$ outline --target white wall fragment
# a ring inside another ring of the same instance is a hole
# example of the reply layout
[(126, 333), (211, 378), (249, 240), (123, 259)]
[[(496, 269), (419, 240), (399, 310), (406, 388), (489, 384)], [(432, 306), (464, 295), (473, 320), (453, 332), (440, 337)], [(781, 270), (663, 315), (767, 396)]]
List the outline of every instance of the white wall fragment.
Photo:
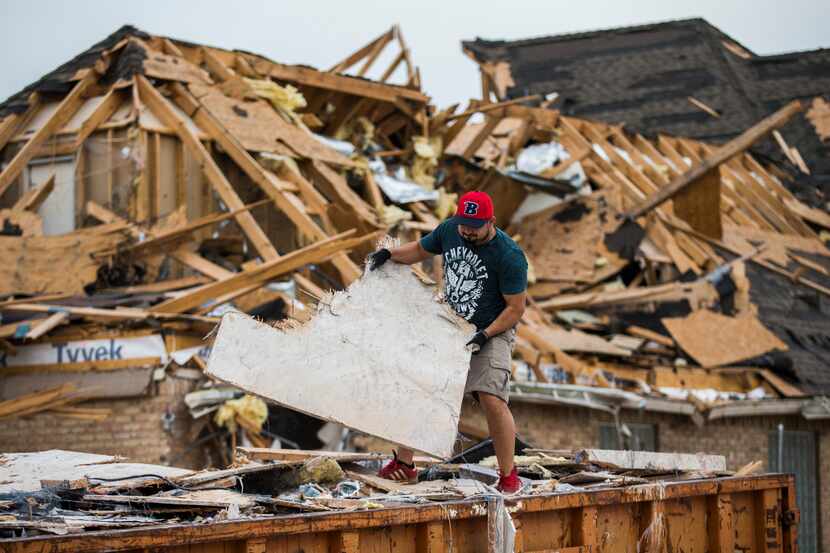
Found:
[(303, 326), (286, 330), (273, 328), (240, 313), (229, 313), (223, 317), (208, 363), (207, 374), (284, 406), (370, 434), (410, 448), (444, 458), (452, 454), (470, 355), (464, 347), (474, 329), (447, 306), (434, 300), (433, 291), (415, 278), (408, 267), (390, 262), (352, 284), (346, 291), (336, 292), (328, 302), (322, 301), (316, 317)]

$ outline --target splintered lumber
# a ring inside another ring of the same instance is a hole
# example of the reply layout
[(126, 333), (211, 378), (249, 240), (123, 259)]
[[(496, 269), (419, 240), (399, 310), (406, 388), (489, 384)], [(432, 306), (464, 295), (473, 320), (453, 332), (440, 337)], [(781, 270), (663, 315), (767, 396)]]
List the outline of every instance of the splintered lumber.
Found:
[(545, 301), (537, 302), (539, 308), (547, 310), (555, 310), (578, 309), (590, 307), (600, 307), (614, 305), (627, 305), (651, 302), (666, 302), (688, 300), (695, 309), (702, 300), (717, 298), (717, 293), (709, 283), (703, 280), (690, 283), (670, 283), (662, 285), (643, 287), (605, 292), (589, 292), (578, 294), (564, 294)]
[(154, 306), (153, 311), (163, 313), (181, 313), (197, 307), (210, 300), (243, 287), (252, 286), (256, 284), (262, 284), (279, 276), (295, 270), (309, 263), (319, 263), (339, 251), (350, 249), (375, 235), (369, 235), (356, 238), (346, 239), (355, 232), (351, 230), (337, 235), (309, 246), (292, 252), (275, 260), (267, 262), (254, 268), (197, 288), (196, 290)]
[(679, 346), (704, 368), (716, 367), (726, 365), (755, 357), (776, 349), (784, 351), (788, 349), (787, 345), (763, 326), (755, 316), (748, 314), (736, 317), (729, 317), (702, 308), (683, 318), (665, 318), (660, 320), (676, 340)]
[(130, 504), (162, 507), (166, 506), (213, 509), (225, 509), (234, 504), (242, 508), (249, 507), (255, 505), (255, 500), (252, 496), (228, 490), (203, 490), (187, 492), (180, 496), (163, 496), (159, 495), (151, 496), (106, 495), (86, 494), (81, 498), (85, 501), (100, 503)]
[(713, 472), (722, 472), (726, 470), (726, 461), (724, 456), (718, 455), (691, 454), (685, 453), (663, 453), (640, 451), (587, 449), (575, 452), (575, 462), (580, 463), (589, 463), (611, 468), (626, 470), (644, 470), (660, 472), (681, 472), (690, 471)]
[[(167, 126), (171, 127), (199, 162), (207, 179), (226, 205), (233, 211), (242, 209), (244, 204), (237, 194), (228, 180), (194, 132), (189, 128), (182, 116), (175, 111), (172, 106), (161, 94), (145, 77), (139, 75), (135, 77), (136, 85), (142, 99), (148, 106)], [(248, 211), (240, 211), (235, 217), (236, 221), (250, 240), (257, 252), (264, 258), (270, 260), (278, 258), (278, 254), (268, 238)]]
[(179, 478), (173, 479), (176, 483), (182, 486), (191, 487), (232, 477), (283, 469), (293, 465), (292, 463), (248, 463), (242, 466), (219, 470), (207, 470), (198, 472)]
[(256, 68), (263, 67), (267, 73), (277, 81), (289, 82), (322, 89), (394, 103), (399, 99), (411, 100), (419, 104), (426, 104), (430, 98), (419, 91), (409, 88), (387, 85), (371, 81), (367, 79), (351, 77), (343, 75), (318, 71), (312, 68), (296, 65), (288, 65), (272, 62), (266, 62), (267, 66), (258, 64)]
[(210, 280), (206, 276), (190, 276), (177, 279), (172, 279), (146, 284), (106, 289), (106, 292), (110, 292), (126, 294), (161, 293), (188, 288), (204, 284)]
[[(267, 448), (237, 447), (237, 452), (252, 460), (261, 461), (304, 461), (318, 457), (329, 457), (341, 463), (346, 462), (387, 459), (391, 456), (388, 454), (371, 452), (365, 453), (335, 451), (315, 450), (281, 449)], [(419, 465), (427, 465), (434, 464), (440, 461), (429, 457), (416, 456), (413, 461)]]
[(672, 198), (679, 192), (728, 160), (748, 149), (755, 142), (773, 130), (782, 126), (796, 113), (802, 110), (801, 102), (795, 100), (761, 121), (705, 158), (702, 163), (685, 172), (674, 179), (670, 183), (648, 197), (627, 214), (630, 218), (634, 219), (643, 215), (664, 202)]
[(757, 372), (763, 378), (777, 391), (784, 397), (805, 397), (808, 395), (795, 386), (789, 383), (768, 369), (763, 369)]
[(155, 253), (161, 253), (167, 248), (186, 238), (195, 231), (234, 217), (241, 213), (272, 202), (268, 199), (265, 199), (242, 207), (242, 208), (225, 213), (207, 215), (181, 226), (157, 233), (150, 239), (127, 247), (122, 250), (137, 255), (149, 255)]
[(675, 348), (675, 342), (670, 338), (661, 334), (639, 326), (632, 325), (627, 327), (625, 331), (630, 335), (652, 341), (658, 344), (671, 348)]
[(53, 329), (67, 321), (70, 315), (64, 311), (53, 313), (53, 314), (34, 325), (25, 336), (26, 339), (34, 340), (44, 335)]
[(276, 329), (239, 313), (229, 313), (224, 316), (214, 343), (206, 372), (213, 377), (293, 409), (361, 431), (404, 446), (442, 458), (452, 455), (470, 355), (465, 346), (473, 328), (446, 305), (434, 301), (432, 290), (418, 281), (407, 266), (389, 263), (378, 270), (366, 274), (345, 291), (337, 292), (324, 302), (315, 318), (297, 328)]
[(0, 198), (17, 178), (22, 170), (37, 153), (39, 148), (50, 136), (61, 128), (78, 110), (84, 104), (83, 95), (87, 90), (97, 79), (97, 74), (90, 70), (63, 99), (54, 112), (48, 119), (23, 146), (0, 174)]
[(29, 211), (36, 212), (52, 191), (55, 183), (55, 176), (53, 173), (43, 184), (31, 189), (21, 196), (21, 198), (16, 202), (12, 208), (13, 211)]
[(54, 405), (55, 401), (59, 400), (65, 396), (76, 391), (76, 385), (69, 383), (57, 387), (42, 391), (35, 392), (0, 402), (0, 418), (15, 416), (20, 416), (24, 414), (31, 414), (48, 409)]

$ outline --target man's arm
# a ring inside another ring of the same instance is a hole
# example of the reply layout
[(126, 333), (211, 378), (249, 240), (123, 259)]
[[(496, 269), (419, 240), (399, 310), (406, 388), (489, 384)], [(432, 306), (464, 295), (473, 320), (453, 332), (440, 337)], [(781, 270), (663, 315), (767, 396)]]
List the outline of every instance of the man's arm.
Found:
[(485, 330), (487, 337), (491, 338), (511, 328), (517, 324), (523, 315), (525, 310), (527, 292), (524, 291), (518, 294), (502, 295), (506, 302), (506, 307), (499, 315)]
[(422, 247), (419, 241), (415, 241), (390, 249), (391, 256), (391, 260), (399, 263), (409, 265), (423, 261), (433, 256)]

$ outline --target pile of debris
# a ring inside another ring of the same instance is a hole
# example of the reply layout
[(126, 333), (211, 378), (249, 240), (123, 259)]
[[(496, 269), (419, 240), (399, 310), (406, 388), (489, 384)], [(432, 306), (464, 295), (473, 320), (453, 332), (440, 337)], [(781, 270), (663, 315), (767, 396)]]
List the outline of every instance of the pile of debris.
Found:
[[(277, 63), (261, 56), (173, 40), (125, 27), (0, 105), (0, 220), (0, 368), (4, 381), (0, 418), (46, 412), (92, 420), (107, 418), (107, 411), (78, 405), (87, 399), (129, 395), (171, 372), (189, 375), (205, 388), (188, 398), (192, 415), (232, 428), (222, 456), (229, 464), (238, 434), (253, 445), (271, 445), (261, 430), (264, 408), (237, 390), (220, 387), (203, 373), (219, 316), (233, 310), (287, 326), (305, 323), (331, 289), (343, 289), (360, 277), (362, 260), (384, 233), (404, 241), (417, 240), (453, 212), (456, 195), (474, 188), (494, 197), (497, 223), (519, 241), (531, 264), (530, 308), (519, 326), (513, 392), (525, 397), (612, 410), (631, 407), (687, 414), (697, 421), (765, 412), (763, 407), (816, 419), (830, 417), (830, 409), (815, 396), (830, 385), (830, 377), (809, 369), (830, 359), (827, 345), (804, 340), (784, 316), (797, 304), (798, 316), (823, 333), (828, 325), (820, 307), (830, 293), (829, 215), (799, 202), (787, 189), (788, 174), (749, 153), (752, 143), (777, 128), (802, 107), (794, 101), (721, 148), (678, 137), (649, 138), (612, 125), (563, 116), (545, 98), (530, 96), (493, 103), (488, 100), (437, 110), (420, 88), (420, 76), (397, 26), (326, 71)], [(398, 45), (394, 62), (373, 80), (369, 73), (383, 50)], [(424, 281), (442, 282), (440, 263), (430, 262), (414, 269)], [(31, 374), (50, 375), (51, 389), (34, 388)], [(403, 71), (403, 84), (386, 82)]]
[[(377, 454), (249, 448), (239, 448), (234, 464), (225, 470), (192, 471), (164, 466), (130, 463), (115, 457), (55, 450), (28, 454), (0, 455), (0, 538), (17, 538), (185, 522), (204, 524), (226, 520), (259, 519), (300, 513), (367, 510), (497, 495), (492, 486), (497, 479), (493, 456), (472, 462), (467, 457), (480, 458), (480, 451), (465, 452), (443, 464), (428, 458), (415, 458), (422, 469), (418, 483), (393, 482), (373, 475), (385, 456)], [(553, 451), (527, 449), (516, 460), (523, 480), (522, 496), (563, 493), (729, 476), (748, 476), (759, 467), (755, 464), (735, 473), (726, 470), (723, 456), (610, 451), (604, 450)]]

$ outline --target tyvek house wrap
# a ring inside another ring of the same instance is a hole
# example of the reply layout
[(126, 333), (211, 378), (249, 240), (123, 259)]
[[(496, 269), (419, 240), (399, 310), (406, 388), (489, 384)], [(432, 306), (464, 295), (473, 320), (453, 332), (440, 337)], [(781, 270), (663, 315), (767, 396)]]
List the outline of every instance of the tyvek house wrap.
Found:
[(367, 273), (344, 291), (336, 292), (327, 300), (321, 301), (316, 316), (300, 327), (278, 329), (240, 313), (227, 313), (222, 319), (206, 370), (211, 376), (284, 406), (370, 434), (397, 444), (443, 458), (452, 454), (470, 357), (465, 345), (475, 328), (434, 297), (433, 289), (420, 282), (408, 267), (390, 262), (376, 271)]

